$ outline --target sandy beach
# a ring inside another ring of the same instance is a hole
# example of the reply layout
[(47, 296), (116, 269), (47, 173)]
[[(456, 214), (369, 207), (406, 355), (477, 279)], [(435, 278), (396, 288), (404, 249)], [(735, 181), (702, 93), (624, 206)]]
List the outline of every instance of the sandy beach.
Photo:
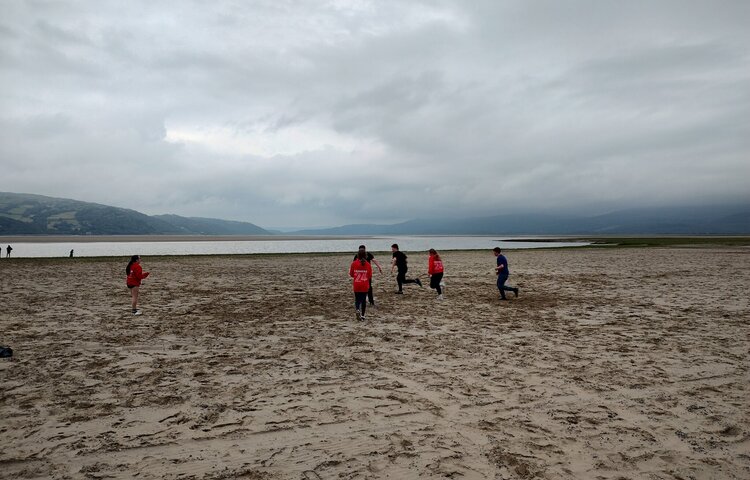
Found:
[[(277, 479), (453, 478), (474, 479), (750, 479), (750, 248), (715, 247), (626, 249), (604, 248), (507, 251), (512, 273), (509, 283), (521, 287), (520, 297), (498, 302), (491, 252), (445, 252), (446, 300), (438, 303), (432, 290), (407, 284), (404, 296), (395, 295), (395, 276), (375, 273), (376, 308), (365, 323), (355, 321), (348, 266), (353, 254), (143, 258), (143, 268), (152, 272), (142, 288), (142, 317), (132, 317), (123, 272), (128, 259), (0, 259), (1, 288), (0, 343), (14, 348), (14, 360), (0, 359), (0, 478)], [(409, 251), (410, 275), (426, 279), (427, 255)], [(375, 253), (384, 268), (390, 255)]]

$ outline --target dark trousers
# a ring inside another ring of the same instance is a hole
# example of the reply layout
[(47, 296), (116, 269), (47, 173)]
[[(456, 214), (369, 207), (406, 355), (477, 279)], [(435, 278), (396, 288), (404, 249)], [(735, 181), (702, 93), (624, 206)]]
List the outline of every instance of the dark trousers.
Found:
[(362, 315), (365, 315), (366, 308), (367, 302), (367, 292), (354, 292), (355, 298), (355, 308), (360, 311)]
[(438, 290), (437, 291), (438, 295), (442, 295), (442, 290), (440, 284), (441, 281), (443, 277), (443, 273), (441, 271), (440, 273), (436, 273), (432, 274), (430, 281), (430, 288)]
[(398, 273), (396, 279), (397, 279), (398, 287), (398, 291), (402, 291), (403, 287), (404, 284), (415, 283), (416, 283), (416, 280), (412, 279), (406, 279), (406, 274), (408, 269), (403, 269), (405, 270), (398, 270)]
[(497, 287), (500, 292), (501, 298), (505, 298), (505, 291), (515, 291), (515, 288), (504, 285), (508, 279), (509, 275), (505, 274), (499, 274), (497, 280)]
[(370, 305), (374, 305), (374, 304), (373, 283), (371, 279), (369, 282), (369, 289), (367, 293), (367, 297), (369, 301)]

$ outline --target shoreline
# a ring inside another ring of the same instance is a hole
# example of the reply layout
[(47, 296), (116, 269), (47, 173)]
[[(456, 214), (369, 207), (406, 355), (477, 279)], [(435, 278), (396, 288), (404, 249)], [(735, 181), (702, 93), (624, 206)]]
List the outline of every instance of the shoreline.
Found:
[(277, 240), (281, 241), (294, 240), (329, 240), (364, 239), (375, 238), (375, 236), (323, 236), (306, 235), (302, 236), (286, 235), (167, 235), (84, 235), (80, 236), (70, 235), (20, 235), (18, 236), (0, 236), (0, 243), (97, 243), (120, 242), (203, 242), (230, 241), (272, 241)]
[(609, 243), (614, 240), (630, 242), (641, 240), (658, 240), (671, 242), (685, 240), (710, 244), (717, 241), (721, 243), (738, 241), (750, 243), (750, 235), (729, 235), (657, 234), (569, 235), (514, 235), (492, 234), (414, 234), (352, 235), (286, 235), (279, 235), (16, 235), (0, 235), (0, 244), (15, 243), (97, 243), (120, 242), (205, 242), (228, 241), (278, 241), (301, 240), (343, 240), (412, 237), (417, 238), (472, 237), (496, 237), (497, 241), (511, 242), (548, 243), (579, 241), (586, 241), (595, 244)]

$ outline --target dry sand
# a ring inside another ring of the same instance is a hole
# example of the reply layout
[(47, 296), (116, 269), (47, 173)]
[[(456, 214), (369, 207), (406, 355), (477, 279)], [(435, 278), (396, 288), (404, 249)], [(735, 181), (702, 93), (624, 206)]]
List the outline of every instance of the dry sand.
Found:
[[(520, 298), (498, 302), (491, 252), (445, 252), (447, 299), (438, 303), (432, 291), (408, 285), (404, 296), (396, 296), (394, 277), (376, 274), (376, 299), (380, 305), (363, 324), (355, 321), (347, 270), (351, 255), (317, 255), (145, 258), (142, 265), (153, 273), (142, 289), (143, 317), (131, 317), (123, 272), (126, 260), (0, 260), (1, 288), (0, 343), (14, 347), (15, 360), (0, 359), (0, 478), (334, 479), (339, 478), (750, 479), (749, 320), (750, 250), (737, 248), (664, 248), (509, 251), (512, 284), (521, 286)], [(411, 274), (426, 271), (426, 255), (410, 254)]]

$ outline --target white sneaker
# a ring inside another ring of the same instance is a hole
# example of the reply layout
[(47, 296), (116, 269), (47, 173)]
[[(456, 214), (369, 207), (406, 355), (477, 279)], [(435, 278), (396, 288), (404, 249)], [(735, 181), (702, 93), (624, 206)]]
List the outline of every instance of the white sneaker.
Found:
[(440, 301), (444, 300), (444, 298), (443, 294), (441, 294), (437, 296), (437, 300), (441, 300)]
[(363, 320), (362, 314), (361, 314), (360, 310), (357, 309), (356, 312), (356, 316), (357, 320)]
[(360, 320), (364, 322), (365, 320), (366, 322), (366, 317), (363, 315), (361, 315)]
[(133, 316), (138, 316), (142, 315), (142, 314), (141, 310), (137, 310), (133, 312)]

